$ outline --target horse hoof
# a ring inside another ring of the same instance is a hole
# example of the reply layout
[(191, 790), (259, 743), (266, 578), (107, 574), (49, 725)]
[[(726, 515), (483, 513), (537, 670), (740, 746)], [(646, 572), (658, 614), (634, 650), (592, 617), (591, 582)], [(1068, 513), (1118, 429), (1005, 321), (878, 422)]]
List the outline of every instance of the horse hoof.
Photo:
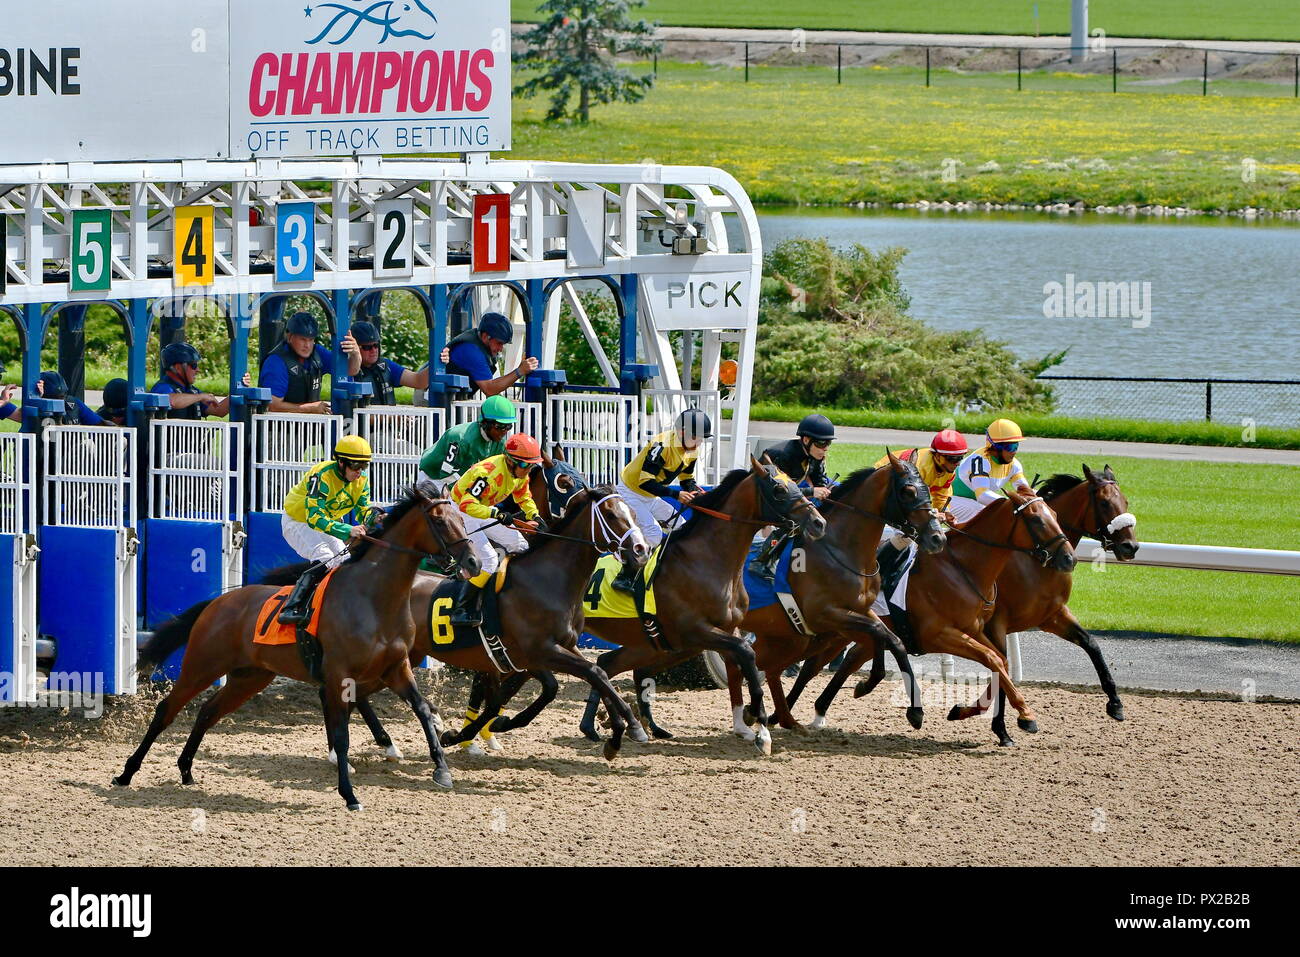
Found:
[(743, 721), (746, 725), (752, 725), (756, 723), (756, 718), (752, 708), (747, 704), (742, 711)]
[(999, 741), (999, 746), (1004, 747), (1011, 747), (1015, 745), (1015, 741), (1008, 736), (1003, 736)]
[(1018, 718), (1017, 721), (1019, 727), (1028, 733), (1037, 733), (1039, 729), (1037, 722), (1032, 719)]
[(453, 784), (453, 779), (448, 769), (440, 768), (434, 771), (433, 780), (435, 785), (448, 790), (452, 788)]
[(907, 719), (912, 728), (918, 730), (922, 727), (923, 721), (923, 708), (918, 706), (916, 707), (909, 707), (906, 712)]
[(510, 718), (505, 716), (497, 716), (488, 726), (486, 730), (490, 732), (494, 735), (510, 731), (512, 726)]
[(494, 735), (485, 740), (487, 751), (491, 753), (500, 753), (504, 751), (504, 747), (498, 738)]
[(778, 717), (774, 714), (768, 716), (767, 723), (769, 728), (775, 727), (778, 725), (779, 721)]
[[(439, 736), (440, 744), (445, 748), (453, 746), (460, 743), (459, 733), (449, 730), (442, 732)], [(333, 752), (331, 752), (331, 760), (334, 760)]]
[(347, 802), (347, 809), (350, 811), (360, 811), (364, 809), (364, 807), (362, 803), (358, 801)]
[(954, 705), (949, 712), (946, 720), (953, 721), (961, 720), (964, 716), (962, 706)]
[(486, 753), (476, 738), (470, 741), (462, 743), (460, 746), (463, 753), (475, 756), (482, 756)]
[(869, 684), (865, 679), (857, 683), (854, 688), (853, 697), (858, 698), (862, 697), (869, 693)]
[(762, 726), (756, 737), (755, 743), (759, 751), (766, 757), (770, 757), (772, 753), (772, 739), (765, 726)]
[(789, 729), (794, 733), (802, 737), (809, 737), (811, 733), (808, 728), (798, 722), (794, 722)]
[(392, 762), (397, 762), (403, 759), (403, 752), (394, 744), (390, 744), (385, 749), (385, 760)]
[(637, 723), (633, 723), (628, 730), (628, 734), (631, 740), (637, 743), (647, 743), (649, 739), (643, 726)]
[(191, 785), (195, 782), (192, 773), (188, 771), (181, 771), (181, 784), (185, 786)]
[(1107, 703), (1106, 710), (1107, 714), (1116, 721), (1121, 721), (1125, 720), (1124, 712), (1122, 703), (1117, 701)]
[(111, 781), (111, 784), (116, 787), (125, 787), (130, 785), (130, 779), (124, 776), (114, 776)]
[(827, 727), (828, 722), (825, 714), (816, 714), (809, 726), (812, 730), (820, 730)]
[(607, 741), (604, 746), (603, 751), (603, 755), (606, 761), (613, 763), (619, 752), (619, 748), (614, 745), (612, 741)]
[(651, 732), (656, 739), (665, 740), (674, 738), (674, 733), (660, 727), (654, 727)]

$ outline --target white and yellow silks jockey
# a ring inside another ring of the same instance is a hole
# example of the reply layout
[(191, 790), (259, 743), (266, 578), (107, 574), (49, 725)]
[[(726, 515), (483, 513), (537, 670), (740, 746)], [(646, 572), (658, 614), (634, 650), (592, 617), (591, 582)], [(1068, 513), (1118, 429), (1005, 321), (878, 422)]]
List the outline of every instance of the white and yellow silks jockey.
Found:
[(451, 496), (461, 513), (470, 543), (481, 564), (481, 572), (468, 583), (450, 617), (452, 625), (477, 626), (481, 624), (481, 589), (498, 569), (498, 557), (491, 543), (500, 544), (508, 554), (519, 554), (528, 549), (527, 539), (515, 528), (516, 520), (496, 507), (510, 499), (519, 506), (530, 529), (542, 524), (528, 484), (529, 471), (542, 461), (539, 445), (530, 435), (514, 434), (506, 443), (504, 453), (484, 460), (471, 467), (453, 486)]
[[(335, 445), (333, 459), (314, 465), (289, 492), (284, 502), (281, 524), (283, 537), (298, 555), (317, 564), (302, 574), (278, 617), (284, 623), (306, 622), (310, 614), (308, 599), (313, 588), (328, 570), (344, 560), (346, 543), (365, 533), (366, 524), (375, 521), (383, 512), (370, 506), (370, 486), (365, 472), (372, 458), (372, 449), (363, 437), (352, 435), (341, 438)], [(362, 524), (351, 525), (342, 520), (352, 515)]]
[(1020, 428), (1013, 420), (999, 419), (991, 423), (986, 432), (986, 444), (981, 448), (968, 454), (958, 466), (952, 489), (953, 493), (948, 508), (957, 524), (969, 521), (985, 507), (998, 501), (1002, 489), (1009, 485), (1014, 485), (1027, 491), (1033, 490), (1024, 476), (1024, 470), (1016, 455), (1019, 443), (1024, 438)]
[[(679, 415), (674, 428), (655, 435), (624, 469), (615, 491), (630, 507), (649, 548), (654, 549), (665, 537), (659, 522), (670, 521), (679, 511), (671, 502), (687, 505), (700, 492), (694, 478), (694, 469), (703, 441), (712, 437), (712, 426), (708, 415), (698, 408), (688, 408)], [(610, 587), (631, 594), (639, 568), (634, 564), (625, 564)], [(670, 489), (669, 484), (677, 481), (681, 490)]]

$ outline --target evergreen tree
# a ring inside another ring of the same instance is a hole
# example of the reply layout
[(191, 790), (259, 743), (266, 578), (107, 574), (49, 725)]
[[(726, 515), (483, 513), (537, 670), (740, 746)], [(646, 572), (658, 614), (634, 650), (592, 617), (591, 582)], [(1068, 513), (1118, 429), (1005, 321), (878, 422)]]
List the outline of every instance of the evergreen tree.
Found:
[(524, 69), (541, 71), (514, 89), (515, 94), (528, 98), (544, 91), (553, 92), (546, 120), (557, 120), (569, 114), (569, 103), (576, 91), (578, 103), (572, 115), (582, 123), (588, 122), (592, 103), (636, 102), (644, 98), (654, 79), (653, 75), (635, 76), (618, 66), (614, 57), (619, 54), (650, 55), (658, 52), (663, 44), (653, 38), (657, 24), (631, 18), (631, 8), (645, 6), (645, 0), (547, 0), (537, 8), (546, 18), (521, 37), (527, 50), (514, 55), (514, 61)]

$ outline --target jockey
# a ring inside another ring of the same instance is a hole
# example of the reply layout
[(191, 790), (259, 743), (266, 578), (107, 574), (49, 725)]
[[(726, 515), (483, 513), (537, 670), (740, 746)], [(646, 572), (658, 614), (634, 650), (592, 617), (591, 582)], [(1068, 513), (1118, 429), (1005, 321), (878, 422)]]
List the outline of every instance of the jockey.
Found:
[(1020, 428), (1013, 420), (999, 419), (991, 423), (986, 432), (986, 443), (984, 447), (967, 455), (959, 464), (953, 484), (953, 495), (948, 508), (957, 523), (967, 522), (988, 505), (996, 502), (1001, 497), (998, 493), (1010, 483), (1026, 491), (1033, 491), (1025, 477), (1023, 467), (1015, 455), (1023, 436)]
[[(829, 448), (835, 439), (835, 427), (825, 415), (811, 414), (802, 419), (796, 430), (796, 438), (771, 446), (763, 454), (796, 483), (808, 482), (813, 501), (820, 501), (829, 495), (833, 486), (825, 471), (825, 462)], [(790, 536), (785, 532), (778, 532), (770, 537), (762, 551), (748, 564), (748, 571), (770, 583), (774, 583), (776, 566), (782, 549)]]
[(441, 491), (453, 485), (467, 469), (480, 462), (504, 452), (506, 437), (516, 421), (516, 411), (512, 402), (501, 394), (488, 397), (481, 405), (479, 420), (456, 426), (444, 432), (433, 446), (423, 454), (419, 465), (420, 471)]
[[(652, 550), (663, 540), (664, 534), (659, 523), (673, 518), (680, 510), (669, 503), (673, 499), (685, 506), (700, 493), (693, 474), (702, 443), (713, 436), (711, 421), (705, 411), (689, 407), (679, 415), (673, 428), (655, 435), (624, 469), (616, 491), (631, 508), (648, 545)], [(634, 563), (625, 563), (610, 587), (631, 594), (639, 569)], [(674, 481), (678, 482), (680, 491), (668, 487)]]
[[(373, 454), (369, 443), (361, 436), (350, 435), (338, 439), (332, 459), (313, 466), (286, 496), (281, 524), (283, 537), (299, 555), (316, 563), (300, 577), (279, 616), (282, 623), (305, 623), (310, 616), (309, 597), (312, 589), (328, 570), (344, 561), (344, 545), (366, 533), (366, 526), (383, 514), (369, 505), (370, 488), (366, 472)], [(364, 524), (351, 525), (342, 520), (351, 514)]]
[[(957, 469), (968, 448), (964, 435), (952, 429), (945, 429), (934, 435), (929, 449), (908, 449), (895, 454), (899, 460), (912, 462), (929, 489), (932, 506), (942, 519), (952, 525), (954, 518), (947, 510)], [(900, 549), (907, 540), (897, 532), (891, 542)], [(887, 454), (874, 463), (875, 469), (888, 465), (889, 459)], [(890, 530), (886, 528), (886, 541)]]
[(519, 519), (498, 509), (498, 505), (510, 499), (520, 506), (525, 520), (534, 524), (520, 526), (531, 531), (544, 526), (529, 488), (528, 480), (531, 469), (543, 461), (536, 439), (524, 434), (515, 434), (505, 443), (504, 452), (481, 461), (470, 468), (453, 486), (451, 497), (463, 515), (466, 532), (481, 566), (480, 574), (467, 584), (450, 616), (452, 625), (478, 626), (482, 621), (481, 609), (482, 589), (498, 569), (498, 556), (491, 543), (502, 545), (508, 554), (518, 554), (528, 549), (528, 543), (516, 528)]

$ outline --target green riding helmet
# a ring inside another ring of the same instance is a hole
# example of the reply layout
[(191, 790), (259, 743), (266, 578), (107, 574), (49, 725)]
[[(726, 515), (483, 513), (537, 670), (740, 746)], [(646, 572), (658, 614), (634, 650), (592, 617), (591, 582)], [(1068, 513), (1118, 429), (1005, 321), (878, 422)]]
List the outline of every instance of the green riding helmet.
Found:
[(517, 418), (515, 408), (512, 402), (504, 396), (494, 395), (486, 399), (481, 406), (480, 416), (483, 420), (506, 424), (515, 423)]

